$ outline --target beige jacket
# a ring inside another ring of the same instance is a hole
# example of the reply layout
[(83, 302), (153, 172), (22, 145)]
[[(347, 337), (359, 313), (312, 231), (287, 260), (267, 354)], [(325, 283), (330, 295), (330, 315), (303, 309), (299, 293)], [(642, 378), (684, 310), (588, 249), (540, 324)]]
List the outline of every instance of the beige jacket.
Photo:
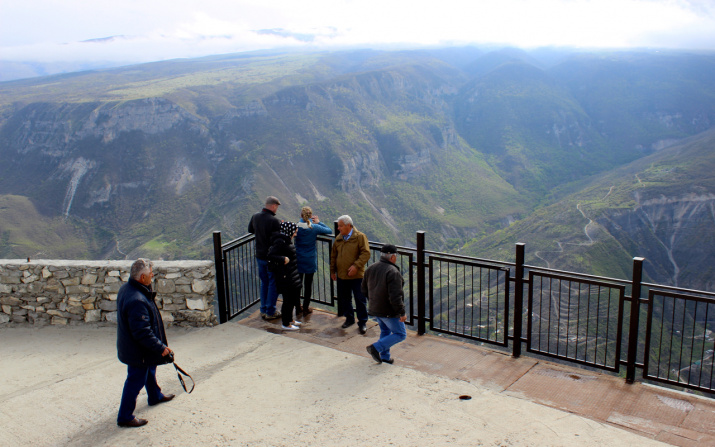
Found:
[[(342, 235), (338, 234), (332, 247), (330, 269), (331, 274), (337, 274), (338, 279), (356, 279), (363, 278), (365, 266), (370, 258), (370, 252), (368, 240), (366, 236), (353, 227), (353, 232), (350, 238), (346, 242)], [(356, 275), (348, 276), (348, 270), (353, 264), (357, 269)]]

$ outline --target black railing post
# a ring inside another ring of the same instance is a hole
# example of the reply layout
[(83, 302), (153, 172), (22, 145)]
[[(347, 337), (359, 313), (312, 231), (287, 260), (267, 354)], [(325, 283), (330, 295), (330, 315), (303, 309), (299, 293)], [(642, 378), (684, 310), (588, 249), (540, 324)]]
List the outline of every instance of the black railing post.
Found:
[(516, 243), (515, 266), (515, 278), (514, 301), (514, 318), (513, 341), (513, 357), (518, 357), (521, 355), (522, 343), (522, 328), (523, 300), (524, 278), (525, 250), (525, 243)]
[(416, 259), (417, 271), (417, 315), (418, 335), (424, 335), (426, 332), (426, 324), (425, 313), (426, 309), (425, 278), (425, 271), (427, 267), (425, 264), (425, 231), (417, 231), (416, 235), (417, 249)]
[(214, 231), (213, 235), (215, 266), (216, 290), (216, 296), (218, 301), (219, 317), (219, 323), (224, 323), (228, 321), (226, 302), (226, 296), (224, 274), (223, 255), (221, 237), (221, 231)]
[[(336, 295), (337, 280), (332, 282), (332, 277), (330, 282), (331, 288), (331, 300), (335, 298), (337, 301), (337, 316), (343, 316), (342, 304)], [(333, 222), (334, 226), (333, 230), (335, 237), (332, 243), (333, 245), (339, 233), (338, 226), (338, 219)], [(331, 247), (330, 262), (332, 262), (332, 244)], [(330, 270), (330, 263), (329, 265), (329, 272)]]
[(631, 298), (629, 332), (629, 337), (627, 358), (626, 371), (626, 383), (630, 384), (634, 383), (638, 344), (639, 322), (639, 315), (642, 279), (642, 273), (644, 258), (640, 257), (633, 257), (633, 272)]

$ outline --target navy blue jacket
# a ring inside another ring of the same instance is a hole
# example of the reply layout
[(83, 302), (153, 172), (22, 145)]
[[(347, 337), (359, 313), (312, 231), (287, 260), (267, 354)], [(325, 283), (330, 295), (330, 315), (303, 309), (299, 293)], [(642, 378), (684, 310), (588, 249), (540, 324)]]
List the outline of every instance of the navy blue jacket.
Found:
[(161, 316), (154, 300), (156, 293), (136, 280), (130, 278), (119, 290), (117, 298), (117, 343), (118, 357), (121, 362), (132, 366), (145, 367), (164, 363), (161, 354), (168, 345)]
[(295, 246), (297, 254), (298, 272), (303, 274), (308, 273), (315, 273), (317, 270), (317, 257), (316, 240), (318, 235), (323, 234), (331, 234), (332, 230), (321, 222), (313, 224), (309, 227), (302, 218), (298, 224), (298, 232), (295, 241)]

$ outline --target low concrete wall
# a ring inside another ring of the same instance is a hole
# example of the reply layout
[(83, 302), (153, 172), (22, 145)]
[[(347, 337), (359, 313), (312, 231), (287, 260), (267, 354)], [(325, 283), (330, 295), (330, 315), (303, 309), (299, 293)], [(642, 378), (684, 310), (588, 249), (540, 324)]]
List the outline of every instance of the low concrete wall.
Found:
[[(128, 279), (132, 261), (78, 261), (56, 260), (0, 260), (0, 324), (17, 323), (66, 325), (106, 321), (116, 323), (117, 291)], [(154, 290), (158, 291), (156, 301), (166, 325), (208, 326), (218, 324), (214, 312), (215, 273), (213, 261), (154, 261)]]

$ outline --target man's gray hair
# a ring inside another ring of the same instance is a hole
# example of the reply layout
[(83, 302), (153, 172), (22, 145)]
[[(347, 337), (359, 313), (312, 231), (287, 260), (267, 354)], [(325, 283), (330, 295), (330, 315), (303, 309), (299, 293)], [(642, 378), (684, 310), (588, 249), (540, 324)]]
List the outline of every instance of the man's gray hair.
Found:
[(130, 276), (132, 279), (139, 280), (139, 279), (143, 273), (147, 273), (153, 269), (153, 263), (148, 259), (143, 258), (139, 258), (132, 264), (130, 272)]
[(391, 261), (392, 256), (395, 255), (396, 257), (396, 254), (394, 253), (381, 253), (381, 259), (388, 260), (386, 261)]
[(346, 225), (354, 226), (351, 217), (348, 215), (342, 215), (336, 220), (339, 222), (343, 222), (343, 224), (348, 224)]

